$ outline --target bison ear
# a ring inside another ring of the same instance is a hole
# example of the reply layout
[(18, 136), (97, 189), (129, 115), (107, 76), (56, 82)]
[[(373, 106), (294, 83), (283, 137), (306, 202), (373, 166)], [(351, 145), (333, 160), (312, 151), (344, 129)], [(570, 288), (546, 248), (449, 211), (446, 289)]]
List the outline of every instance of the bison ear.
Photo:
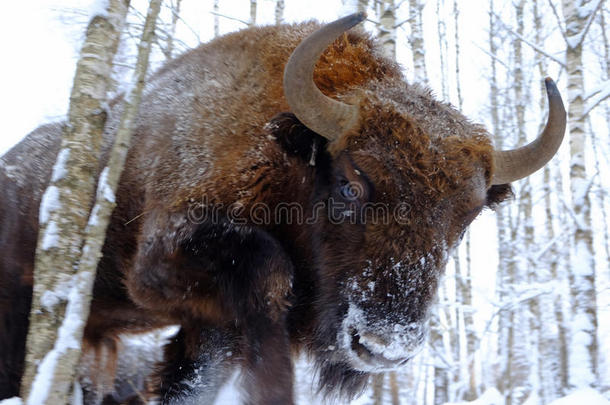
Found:
[(314, 165), (326, 156), (326, 146), (327, 140), (301, 123), (293, 113), (287, 112), (283, 112), (272, 118), (267, 127), (285, 152), (291, 155), (300, 157), (305, 162)]
[(505, 201), (514, 197), (514, 193), (510, 184), (502, 184), (500, 185), (492, 185), (487, 191), (486, 206), (494, 210), (501, 202)]

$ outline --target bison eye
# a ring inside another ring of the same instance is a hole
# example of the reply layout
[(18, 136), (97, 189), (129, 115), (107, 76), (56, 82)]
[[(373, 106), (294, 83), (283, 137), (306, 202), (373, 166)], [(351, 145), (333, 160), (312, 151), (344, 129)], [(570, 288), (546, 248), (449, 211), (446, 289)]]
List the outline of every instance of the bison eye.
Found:
[(340, 193), (343, 198), (350, 201), (354, 201), (361, 197), (363, 193), (362, 187), (358, 183), (350, 182), (343, 180), (340, 186)]

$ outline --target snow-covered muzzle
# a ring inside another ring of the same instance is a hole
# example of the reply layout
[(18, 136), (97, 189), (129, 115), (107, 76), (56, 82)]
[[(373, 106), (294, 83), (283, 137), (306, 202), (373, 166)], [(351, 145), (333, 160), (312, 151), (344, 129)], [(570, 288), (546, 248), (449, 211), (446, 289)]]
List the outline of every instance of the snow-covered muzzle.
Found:
[(338, 331), (337, 341), (341, 350), (345, 355), (348, 362), (354, 369), (369, 372), (379, 372), (392, 370), (403, 366), (420, 351), (428, 333), (427, 318), (414, 322), (394, 322), (388, 319), (384, 319), (372, 322), (368, 321), (365, 311), (355, 304), (350, 302), (347, 313)]

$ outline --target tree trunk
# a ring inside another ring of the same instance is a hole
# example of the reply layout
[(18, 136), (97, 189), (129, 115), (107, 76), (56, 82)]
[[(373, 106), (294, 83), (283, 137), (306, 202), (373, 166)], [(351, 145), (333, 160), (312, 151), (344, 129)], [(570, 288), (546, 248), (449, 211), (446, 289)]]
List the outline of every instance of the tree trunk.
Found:
[(219, 0), (214, 0), (213, 5), (214, 25), (214, 37), (218, 37), (219, 35)]
[(396, 59), (396, 28), (395, 30), (396, 20), (394, 0), (382, 0), (380, 4), (381, 10), (380, 8), (379, 25), (379, 38), (385, 56), (392, 59)]
[(180, 13), (180, 9), (182, 0), (176, 0), (175, 5), (172, 0), (171, 9), (171, 14), (172, 12), (170, 30), (169, 30), (165, 55), (167, 59), (172, 59), (174, 51), (174, 42), (176, 31), (177, 24), (179, 17)]
[[(81, 318), (81, 327), (73, 336), (80, 341), (90, 308), (89, 304), (98, 263), (101, 256), (107, 228), (113, 211), (116, 205), (115, 196), (131, 141), (131, 136), (134, 130), (138, 111), (149, 65), (149, 57), (157, 19), (159, 14), (162, 0), (151, 0), (149, 6), (140, 42), (138, 48), (138, 54), (132, 82), (132, 87), (125, 99), (121, 119), (107, 165), (102, 171), (97, 190), (96, 198), (85, 233), (85, 240), (78, 266), (77, 276), (80, 282), (76, 287), (78, 296), (88, 298), (84, 300), (79, 300), (77, 304), (71, 303)], [(66, 357), (72, 355), (74, 366), (80, 351), (67, 351)], [(100, 388), (97, 392), (104, 392)]]
[(414, 75), (414, 82), (417, 82), (427, 84), (428, 82), (425, 59), (425, 53), (422, 23), (422, 11), (425, 4), (420, 0), (409, 0), (409, 16), (411, 33), (409, 37), (409, 41), (413, 55)]
[(463, 103), (463, 101), (460, 84), (460, 53), (459, 30), (459, 10), (457, 0), (454, 0), (453, 5), (453, 11), (455, 31), (454, 30), (455, 48), (455, 62), (456, 78), (457, 88), (458, 108), (461, 110)]
[(257, 7), (257, 0), (250, 0), (250, 17), (249, 21), (248, 26), (252, 27), (252, 26), (256, 25)]
[(381, 374), (376, 374), (372, 376), (373, 381), (372, 385), (373, 391), (373, 405), (383, 405), (383, 397), (384, 377), (384, 373), (379, 373)]
[(598, 382), (597, 357), (597, 328), (595, 270), (593, 251), (593, 238), (591, 226), (589, 189), (591, 182), (587, 179), (585, 159), (585, 143), (586, 139), (583, 95), (584, 91), (583, 42), (588, 27), (587, 22), (595, 11), (591, 6), (591, 0), (574, 1), (570, 0), (562, 0), (566, 31), (566, 55), (568, 98), (568, 122), (570, 145), (570, 187), (572, 194), (572, 207), (575, 218), (575, 226), (569, 271), (571, 290), (572, 322), (570, 330), (569, 377), (568, 381), (570, 388), (595, 387)]
[[(530, 377), (531, 367), (531, 334), (536, 330), (530, 330), (531, 315), (538, 312), (538, 305), (537, 298), (531, 298), (518, 309), (512, 311), (513, 321), (510, 327), (512, 336), (512, 364), (509, 376), (512, 388), (509, 393), (510, 403), (520, 404), (528, 397), (532, 390)], [(535, 277), (535, 271), (532, 267), (527, 254), (534, 245), (534, 239), (532, 217), (531, 191), (529, 177), (519, 181), (518, 206), (518, 222), (513, 230), (513, 239), (518, 245), (517, 251), (521, 252), (517, 257), (515, 265), (513, 265), (514, 273), (512, 280), (514, 287), (521, 286), (528, 284), (528, 277)], [(522, 43), (520, 39), (514, 38), (513, 42), (514, 62), (513, 76), (515, 123), (517, 134), (517, 145), (524, 145), (528, 142), (526, 131), (525, 113), (526, 107), (526, 91), (527, 85), (525, 79)], [(520, 0), (514, 3), (516, 19), (517, 33), (520, 37), (524, 37), (525, 24), (524, 19), (524, 12), (525, 0)], [(517, 294), (514, 298), (518, 298)]]
[(275, 13), (275, 22), (277, 26), (283, 22), (283, 18), (285, 6), (285, 1), (283, 0), (276, 0)]
[(83, 232), (88, 220), (96, 179), (102, 134), (106, 119), (104, 107), (112, 69), (112, 61), (116, 52), (129, 4), (129, 0), (109, 0), (106, 14), (93, 16), (89, 24), (74, 78), (67, 123), (64, 128), (61, 147), (51, 180), (41, 202), (40, 217), (40, 230), (35, 265), (35, 281), (28, 337), (25, 372), (22, 382), (22, 397), (34, 404), (63, 404), (67, 403), (78, 353), (80, 349), (80, 339), (74, 332), (83, 326), (83, 319), (72, 320), (73, 305), (90, 298), (75, 296), (72, 287), (81, 284), (80, 278), (73, 273), (78, 261), (83, 241)]

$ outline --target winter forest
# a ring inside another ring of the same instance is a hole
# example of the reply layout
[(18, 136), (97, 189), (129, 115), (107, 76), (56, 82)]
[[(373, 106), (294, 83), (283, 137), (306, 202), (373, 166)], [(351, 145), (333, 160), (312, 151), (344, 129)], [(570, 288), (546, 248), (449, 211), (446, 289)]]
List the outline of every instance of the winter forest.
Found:
[[(386, 56), (398, 61), (408, 81), (427, 85), (439, 100), (451, 103), (473, 121), (483, 124), (493, 136), (494, 148), (507, 149), (529, 143), (544, 129), (548, 108), (544, 80), (548, 75), (558, 84), (568, 116), (564, 141), (556, 156), (540, 171), (512, 184), (514, 197), (493, 210), (484, 210), (470, 227), (449, 261), (432, 311), (430, 332), (420, 352), (401, 369), (374, 375), (364, 393), (351, 404), (402, 404), (553, 405), (610, 403), (610, 107), (610, 3), (603, 0), (249, 0), (51, 0), (28, 5), (10, 4), (8, 16), (19, 21), (3, 27), (3, 46), (8, 54), (0, 77), (5, 127), (0, 142), (2, 156), (28, 133), (44, 123), (68, 121), (71, 129), (63, 133), (84, 165), (97, 163), (106, 105), (121, 92), (126, 100), (111, 155), (98, 186), (82, 172), (72, 204), (41, 210), (39, 250), (56, 246), (60, 248), (36, 256), (35, 285), (21, 397), (0, 401), (0, 405), (83, 403), (76, 375), (100, 359), (81, 358), (81, 341), (95, 274), (136, 115), (148, 77), (167, 62), (211, 39), (251, 26), (293, 23), (314, 19), (325, 23), (358, 11), (366, 11), (365, 29), (377, 37)], [(161, 347), (177, 330), (172, 327), (141, 335), (125, 335), (120, 343), (118, 369), (126, 385), (135, 391), (144, 390), (143, 379), (163, 353)], [(315, 392), (315, 372), (307, 356), (295, 360), (295, 401), (302, 405), (328, 401)], [(239, 379), (235, 375), (222, 390), (215, 404), (240, 403)], [(52, 182), (71, 171), (69, 153), (61, 151), (53, 171)], [(0, 168), (9, 176), (11, 168), (0, 157)], [(75, 269), (60, 276), (49, 269)], [(36, 40), (25, 36), (28, 31), (35, 32)]]

